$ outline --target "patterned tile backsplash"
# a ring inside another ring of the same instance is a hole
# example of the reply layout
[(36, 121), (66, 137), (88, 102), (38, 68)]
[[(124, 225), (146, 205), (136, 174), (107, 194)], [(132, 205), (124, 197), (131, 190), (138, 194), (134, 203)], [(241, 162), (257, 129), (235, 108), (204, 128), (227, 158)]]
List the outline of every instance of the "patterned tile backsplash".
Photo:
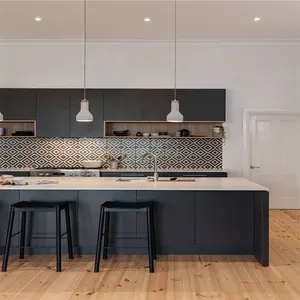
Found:
[[(221, 139), (191, 139), (187, 138), (175, 139), (135, 139), (127, 138), (123, 139), (103, 138), (2, 138), (0, 141), (0, 169), (11, 168), (74, 167), (81, 167), (81, 160), (103, 160), (104, 154), (110, 154), (115, 157), (121, 154), (127, 154), (127, 158), (122, 163), (120, 167), (128, 169), (143, 169), (153, 167), (152, 158), (148, 157), (143, 161), (141, 157), (144, 153), (149, 152), (156, 154), (158, 157), (158, 167), (161, 169), (222, 169), (223, 143)], [(106, 163), (106, 167), (110, 166)]]

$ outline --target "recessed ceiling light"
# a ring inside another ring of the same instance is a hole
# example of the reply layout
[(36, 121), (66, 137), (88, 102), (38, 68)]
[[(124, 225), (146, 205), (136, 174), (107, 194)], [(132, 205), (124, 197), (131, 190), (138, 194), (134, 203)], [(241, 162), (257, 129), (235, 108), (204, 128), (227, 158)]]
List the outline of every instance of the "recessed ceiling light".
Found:
[(144, 17), (144, 22), (150, 22), (152, 20), (150, 18), (146, 17), (145, 19)]
[(260, 17), (256, 17), (255, 16), (254, 21), (257, 22), (261, 21), (261, 18)]
[(35, 21), (38, 22), (42, 21), (42, 18), (40, 17), (35, 17)]

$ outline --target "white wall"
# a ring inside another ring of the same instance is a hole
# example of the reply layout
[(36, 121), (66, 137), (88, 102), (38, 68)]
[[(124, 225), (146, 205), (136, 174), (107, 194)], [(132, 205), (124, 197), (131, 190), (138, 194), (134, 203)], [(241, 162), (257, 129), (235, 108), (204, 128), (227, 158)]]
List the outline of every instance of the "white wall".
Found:
[[(294, 44), (231, 43), (201, 42), (183, 42), (178, 44), (178, 76), (177, 83), (179, 88), (226, 88), (228, 92), (227, 99), (227, 139), (224, 151), (224, 168), (228, 169), (231, 175), (240, 175), (242, 171), (242, 109), (282, 109), (296, 111), (300, 111), (300, 45)], [(118, 42), (113, 43), (91, 43), (88, 47), (88, 86), (92, 88), (123, 87), (143, 87), (154, 88), (173, 87), (174, 57), (173, 44), (168, 42)], [(25, 43), (17, 42), (0, 44), (0, 87), (57, 87), (82, 87), (82, 43), (70, 42), (29, 42)]]

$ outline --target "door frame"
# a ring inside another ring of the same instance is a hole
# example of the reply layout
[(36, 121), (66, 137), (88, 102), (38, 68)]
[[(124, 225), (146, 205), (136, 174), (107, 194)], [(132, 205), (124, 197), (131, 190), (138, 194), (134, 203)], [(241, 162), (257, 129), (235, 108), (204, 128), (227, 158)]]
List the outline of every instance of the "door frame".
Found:
[(300, 117), (300, 113), (286, 110), (278, 110), (256, 109), (257, 110), (250, 109), (244, 109), (243, 112), (243, 157), (242, 176), (246, 178), (250, 178), (250, 168), (249, 168), (251, 161), (251, 140), (250, 123), (251, 117), (256, 116), (268, 115), (269, 116), (289, 116), (293, 117), (297, 116)]

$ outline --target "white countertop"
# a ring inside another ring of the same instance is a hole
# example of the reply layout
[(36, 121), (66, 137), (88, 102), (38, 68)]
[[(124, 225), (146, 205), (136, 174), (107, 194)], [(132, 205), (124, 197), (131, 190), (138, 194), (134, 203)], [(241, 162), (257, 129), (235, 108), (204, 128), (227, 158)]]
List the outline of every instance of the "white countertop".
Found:
[[(268, 191), (268, 188), (265, 187), (243, 178), (196, 178), (195, 182), (147, 182), (146, 181), (122, 182), (117, 181), (118, 178), (111, 177), (109, 178), (91, 178), (49, 177), (45, 178), (39, 177), (26, 177), (25, 179), (30, 185), (18, 186), (4, 185), (0, 186), (0, 191), (3, 190), (160, 190), (183, 191), (202, 191), (206, 190), (215, 191)], [(40, 180), (46, 180), (44, 179), (59, 182), (55, 184), (36, 184)]]

